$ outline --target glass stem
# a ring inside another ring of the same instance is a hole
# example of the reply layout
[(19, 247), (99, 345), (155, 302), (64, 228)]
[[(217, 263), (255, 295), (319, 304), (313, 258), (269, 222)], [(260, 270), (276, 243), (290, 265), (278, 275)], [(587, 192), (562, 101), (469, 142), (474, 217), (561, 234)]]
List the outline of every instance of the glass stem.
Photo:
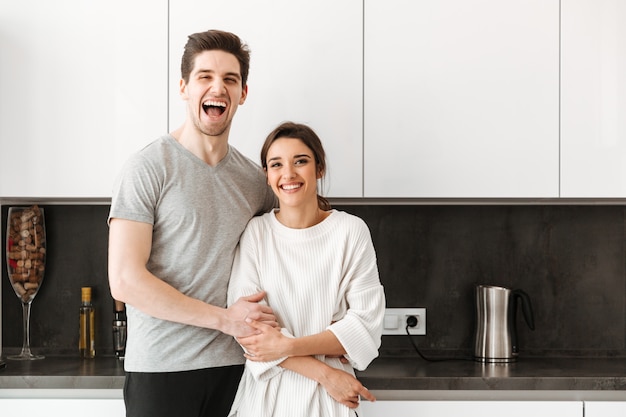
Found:
[(26, 303), (22, 302), (23, 312), (23, 341), (22, 354), (26, 354), (31, 355), (30, 346), (30, 316), (31, 302)]

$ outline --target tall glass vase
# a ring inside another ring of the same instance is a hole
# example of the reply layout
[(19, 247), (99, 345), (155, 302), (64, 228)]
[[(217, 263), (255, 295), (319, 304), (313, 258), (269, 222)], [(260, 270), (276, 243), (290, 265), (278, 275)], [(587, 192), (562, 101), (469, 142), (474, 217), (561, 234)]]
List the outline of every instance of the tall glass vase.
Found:
[(6, 254), (8, 277), (15, 292), (22, 305), (23, 315), (23, 346), (20, 354), (12, 356), (7, 356), (7, 359), (18, 360), (30, 360), (43, 359), (45, 356), (32, 354), (30, 347), (30, 313), (32, 301), (40, 289), (44, 277), (46, 256), (46, 237), (44, 211), (38, 205), (27, 207), (10, 207), (8, 213), (6, 239)]

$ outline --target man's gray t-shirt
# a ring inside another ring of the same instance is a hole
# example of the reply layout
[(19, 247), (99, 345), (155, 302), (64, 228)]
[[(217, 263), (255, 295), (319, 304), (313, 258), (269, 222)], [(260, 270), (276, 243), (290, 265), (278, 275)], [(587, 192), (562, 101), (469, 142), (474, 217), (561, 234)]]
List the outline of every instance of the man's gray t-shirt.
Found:
[[(216, 306), (225, 307), (228, 284), (234, 253), (240, 236), (251, 217), (268, 210), (274, 205), (274, 197), (259, 166), (255, 164), (231, 146), (225, 158), (213, 167), (198, 158), (181, 145), (171, 135), (165, 135), (147, 146), (128, 160), (115, 184), (109, 218), (118, 218), (153, 224), (152, 250), (147, 266), (149, 271), (184, 294)], [(170, 372), (240, 364), (244, 362), (241, 348), (232, 337), (217, 331), (161, 320), (145, 314), (128, 305), (128, 335), (125, 359), (125, 370), (133, 372)]]

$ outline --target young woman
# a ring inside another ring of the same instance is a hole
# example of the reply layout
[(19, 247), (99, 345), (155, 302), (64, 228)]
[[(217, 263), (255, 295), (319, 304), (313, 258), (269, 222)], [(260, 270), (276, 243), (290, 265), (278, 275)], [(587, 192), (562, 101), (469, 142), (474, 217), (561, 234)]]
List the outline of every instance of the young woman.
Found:
[(325, 153), (317, 134), (307, 126), (288, 122), (280, 125), (267, 137), (261, 152), (261, 160), (268, 182), (279, 201), (279, 209), (252, 219), (243, 233), (233, 266), (228, 297), (230, 302), (262, 290), (266, 292), (266, 300), (279, 321), (280, 329), (248, 319), (248, 323), (258, 330), (257, 335), (237, 339), (246, 351), (246, 365), (230, 416), (357, 416), (360, 397), (373, 402), (374, 397), (354, 376), (354, 368), (362, 370), (378, 355), (385, 306), (384, 291), (379, 279), (375, 253), (368, 227), (360, 218), (331, 208), (327, 200), (318, 194), (318, 183), (326, 172)]

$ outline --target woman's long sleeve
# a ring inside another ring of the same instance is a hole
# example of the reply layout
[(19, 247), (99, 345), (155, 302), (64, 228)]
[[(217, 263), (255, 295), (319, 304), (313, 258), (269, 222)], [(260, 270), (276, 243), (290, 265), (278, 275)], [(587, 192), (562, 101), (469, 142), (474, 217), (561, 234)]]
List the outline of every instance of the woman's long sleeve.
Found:
[(345, 255), (345, 275), (342, 280), (342, 286), (345, 286), (345, 295), (338, 306), (336, 312), (338, 316), (344, 315), (327, 328), (333, 332), (347, 352), (346, 356), (355, 369), (362, 370), (366, 368), (373, 359), (377, 357), (381, 341), (382, 329), (382, 324), (385, 308), (385, 300), (384, 291), (379, 279), (375, 252), (367, 226), (363, 223), (361, 228), (352, 238), (351, 246), (354, 249)]

